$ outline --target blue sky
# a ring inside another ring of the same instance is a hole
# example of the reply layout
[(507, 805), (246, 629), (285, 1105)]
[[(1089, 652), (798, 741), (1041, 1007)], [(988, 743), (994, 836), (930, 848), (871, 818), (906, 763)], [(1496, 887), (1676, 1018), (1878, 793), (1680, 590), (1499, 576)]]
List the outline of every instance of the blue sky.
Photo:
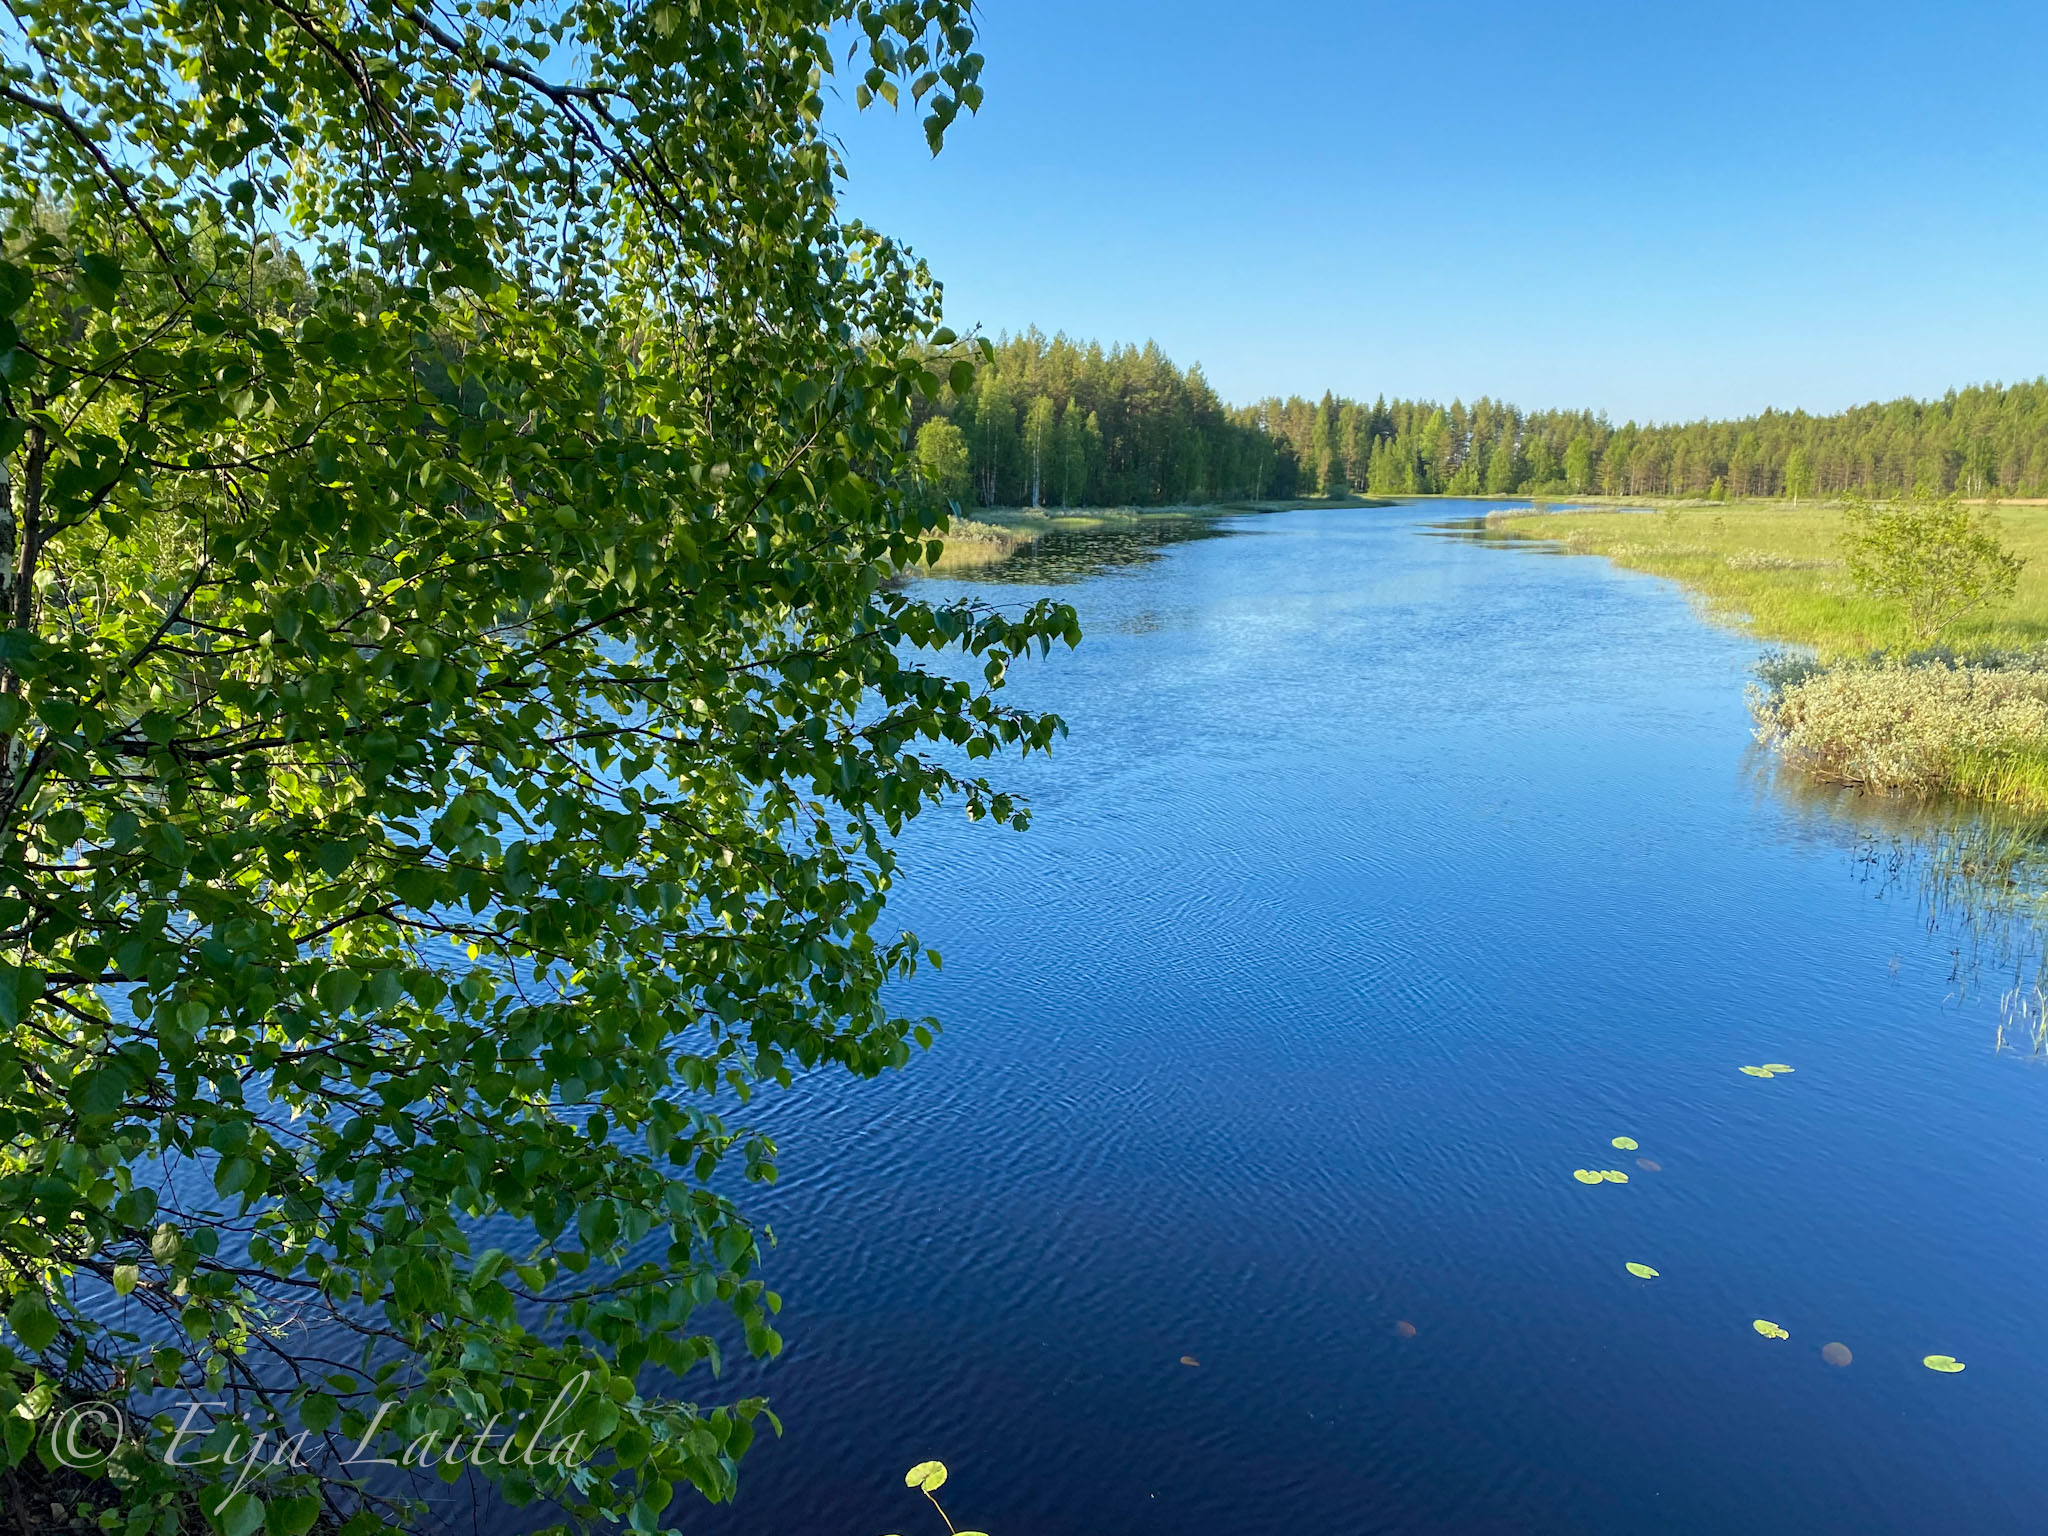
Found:
[(930, 159), (913, 114), (835, 112), (852, 175), (845, 207), (910, 244), (944, 280), (951, 323), (1158, 343), (1180, 363), (1199, 361), (1226, 399), (1294, 392), (1508, 399), (1528, 406), (1594, 406), (1621, 420), (1744, 414), (1770, 405), (1820, 410), (2048, 370), (2048, 5), (1992, 3), (1619, 3), (1137, 0), (987, 0), (981, 11), (987, 101)]

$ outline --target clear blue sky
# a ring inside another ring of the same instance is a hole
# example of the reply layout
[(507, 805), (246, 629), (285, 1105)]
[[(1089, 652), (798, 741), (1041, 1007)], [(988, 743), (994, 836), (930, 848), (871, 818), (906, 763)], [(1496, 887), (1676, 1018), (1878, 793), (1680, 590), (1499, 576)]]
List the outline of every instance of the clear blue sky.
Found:
[(1496, 397), (1526, 405), (1595, 406), (1619, 420), (1743, 414), (1772, 405), (1820, 410), (2048, 370), (2048, 4), (1809, 0), (1623, 3), (1141, 0), (987, 0), (981, 14), (987, 102), (931, 160), (912, 114), (835, 112), (853, 174), (845, 207), (910, 244), (945, 282), (949, 322), (1158, 343), (1237, 402), (1272, 393)]

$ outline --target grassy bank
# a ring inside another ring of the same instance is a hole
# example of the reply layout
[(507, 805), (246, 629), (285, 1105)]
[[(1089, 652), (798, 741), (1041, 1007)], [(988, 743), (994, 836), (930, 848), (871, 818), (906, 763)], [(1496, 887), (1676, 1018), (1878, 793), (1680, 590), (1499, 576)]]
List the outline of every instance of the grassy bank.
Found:
[[(1791, 507), (1782, 502), (1691, 503), (1655, 510), (1495, 514), (1491, 521), (1502, 533), (1554, 541), (1573, 552), (1603, 555), (1620, 565), (1676, 580), (1699, 597), (1713, 618), (1770, 640), (1811, 647), (1826, 660), (1906, 647), (1911, 641), (1899, 612), (1859, 595), (1851, 583), (1838, 545), (1844, 518), (1836, 505)], [(2028, 560), (2012, 604), (1965, 619), (1941, 637), (1944, 647), (1959, 653), (2030, 651), (2048, 647), (2048, 508), (2008, 506), (1998, 512), (2004, 543)]]
[(941, 572), (991, 565), (1047, 534), (1138, 527), (1150, 522), (1277, 512), (1309, 508), (1368, 508), (1394, 505), (1383, 498), (1348, 496), (1193, 504), (1156, 507), (977, 508), (973, 517), (956, 517), (944, 539), (942, 556), (933, 568)]
[(1547, 540), (1570, 552), (1602, 555), (1623, 566), (1676, 580), (1697, 598), (1710, 617), (1768, 639), (1810, 649), (1816, 660), (1766, 667), (1753, 699), (1760, 735), (1817, 778), (1877, 792), (1922, 796), (1950, 795), (2037, 813), (2048, 808), (2048, 508), (2009, 506), (1999, 512), (2004, 543), (2028, 560), (2012, 602), (1956, 622), (1937, 651), (1913, 651), (1902, 613), (1857, 593), (1838, 545), (1845, 521), (1839, 507), (1736, 502), (1680, 504), (1653, 511), (1502, 512), (1488, 520), (1504, 536)]
[(954, 518), (944, 538), (941, 556), (928, 568), (939, 571), (979, 567), (1003, 560), (1018, 549), (1035, 541), (1048, 527), (1008, 525), (963, 518)]

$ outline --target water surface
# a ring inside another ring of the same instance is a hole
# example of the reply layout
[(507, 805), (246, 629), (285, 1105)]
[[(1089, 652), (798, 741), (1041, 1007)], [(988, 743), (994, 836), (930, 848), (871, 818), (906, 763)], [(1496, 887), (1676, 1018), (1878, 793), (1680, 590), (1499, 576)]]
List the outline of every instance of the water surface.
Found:
[[(999, 1536), (1229, 1536), (1257, 1532), (2038, 1532), (2048, 1520), (2048, 1325), (2043, 1325), (2048, 1077), (2022, 1052), (1996, 1050), (2001, 984), (1904, 879), (1885, 878), (1853, 810), (1776, 788), (1750, 747), (1742, 692), (1755, 643), (1703, 624), (1673, 586), (1598, 562), (1419, 534), (1486, 503), (1246, 516), (1060, 587), (1089, 633), (1082, 650), (1019, 670), (1018, 701), (1064, 713), (1073, 731), (1052, 760), (1002, 770), (1034, 799), (1037, 823), (1022, 835), (935, 816), (912, 830), (895, 912), (947, 958), (906, 1000), (948, 1025), (935, 1051), (880, 1082), (812, 1081), (762, 1115), (784, 1142), (784, 1183), (752, 1206), (774, 1224), (787, 1354), (734, 1387), (766, 1390), (788, 1431), (749, 1455), (735, 1508), (682, 1508), (685, 1530), (767, 1536), (939, 1534), (938, 1516), (900, 1480), (913, 1461), (943, 1458), (955, 1523)], [(971, 588), (997, 602), (1043, 595), (1027, 563)], [(1575, 1183), (1575, 1168), (1625, 1169), (1627, 1185)], [(1965, 1360), (1961, 1376), (1924, 1369), (1931, 1351)], [(1797, 1071), (1765, 1082), (1736, 1069), (1768, 1061)]]

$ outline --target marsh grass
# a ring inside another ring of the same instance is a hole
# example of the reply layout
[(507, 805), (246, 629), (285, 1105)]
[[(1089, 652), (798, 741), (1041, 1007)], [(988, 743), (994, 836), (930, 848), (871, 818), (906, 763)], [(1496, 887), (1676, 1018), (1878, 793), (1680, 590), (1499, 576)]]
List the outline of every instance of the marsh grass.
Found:
[[(1790, 506), (1781, 502), (1730, 502), (1667, 507), (1659, 511), (1575, 510), (1541, 514), (1513, 510), (1488, 521), (1509, 534), (1552, 542), (1569, 552), (1603, 555), (1620, 565), (1677, 580), (1699, 597), (1711, 617), (1767, 639), (1810, 646), (1827, 659), (1900, 649), (1913, 643), (1907, 622), (1897, 609), (1856, 592), (1839, 544), (1847, 523), (1840, 506)], [(2003, 542), (2028, 561), (2010, 605), (1964, 618), (1941, 636), (1943, 643), (1963, 655), (1991, 649), (2035, 651), (2048, 646), (2048, 507), (2008, 505), (1997, 509)]]
[(1051, 526), (997, 524), (955, 516), (943, 538), (943, 546), (939, 559), (925, 566), (927, 570), (945, 571), (979, 567), (1000, 562), (1049, 531)]

